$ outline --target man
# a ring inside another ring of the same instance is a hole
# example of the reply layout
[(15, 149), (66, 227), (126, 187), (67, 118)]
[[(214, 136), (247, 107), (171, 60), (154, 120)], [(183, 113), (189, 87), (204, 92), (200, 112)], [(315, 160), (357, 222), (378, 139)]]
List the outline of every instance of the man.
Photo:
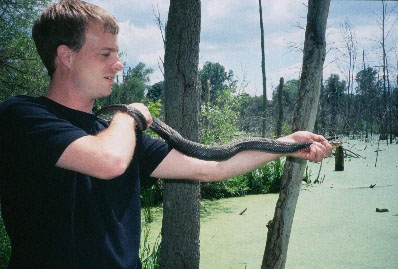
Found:
[[(46, 8), (34, 24), (32, 33), (38, 51), (51, 79), (51, 83), (45, 96), (39, 97), (18, 96), (5, 100), (0, 107), (1, 178), (0, 182), (2, 214), (12, 245), (10, 268), (141, 268), (138, 256), (140, 233), (140, 176), (150, 176), (158, 178), (179, 178), (206, 181), (222, 180), (251, 170), (283, 155), (249, 151), (240, 153), (226, 161), (219, 162), (199, 160), (185, 156), (159, 140), (155, 140), (136, 130), (136, 120), (125, 112), (117, 112), (109, 124), (92, 114), (92, 110), (95, 99), (110, 95), (115, 74), (123, 68), (119, 58), (117, 36), (119, 28), (114, 17), (99, 7), (81, 1), (63, 0)], [(291, 154), (293, 156), (318, 161), (330, 155), (331, 147), (323, 137), (307, 132), (298, 132), (281, 139), (290, 142), (313, 141), (308, 151)], [(133, 103), (131, 107), (137, 109), (145, 116), (148, 126), (153, 122), (149, 111), (143, 104)]]

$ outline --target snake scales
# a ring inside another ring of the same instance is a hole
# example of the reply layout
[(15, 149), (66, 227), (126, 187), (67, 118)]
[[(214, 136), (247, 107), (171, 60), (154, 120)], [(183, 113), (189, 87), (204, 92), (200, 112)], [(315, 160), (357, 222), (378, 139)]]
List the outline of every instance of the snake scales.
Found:
[[(205, 160), (226, 160), (233, 156), (239, 152), (247, 150), (253, 150), (274, 153), (290, 153), (299, 151), (308, 148), (313, 142), (303, 142), (291, 143), (258, 137), (248, 137), (236, 140), (221, 146), (208, 146), (198, 143), (190, 141), (181, 136), (178, 132), (163, 122), (156, 118), (153, 118), (153, 123), (149, 128), (152, 130), (162, 138), (170, 145), (177, 150), (185, 154), (185, 155)], [(138, 129), (142, 131), (146, 129), (146, 121), (144, 116), (139, 111), (124, 104), (114, 104), (103, 108), (95, 112), (97, 116), (106, 112), (119, 110), (124, 111), (136, 119)]]

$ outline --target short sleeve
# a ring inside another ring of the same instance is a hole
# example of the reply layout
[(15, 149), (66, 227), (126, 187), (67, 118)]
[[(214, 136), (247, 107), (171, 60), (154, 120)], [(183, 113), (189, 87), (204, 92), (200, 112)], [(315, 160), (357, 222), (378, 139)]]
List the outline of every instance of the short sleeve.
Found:
[(77, 127), (48, 110), (44, 104), (28, 102), (24, 99), (18, 99), (10, 104), (3, 104), (1, 112), (0, 128), (7, 131), (1, 131), (2, 146), (5, 152), (8, 152), (12, 156), (20, 156), (15, 161), (20, 164), (30, 166), (31, 164), (36, 167), (40, 165), (45, 167), (54, 165), (67, 147), (74, 141), (83, 136), (88, 135), (85, 131)]
[(144, 133), (138, 138), (142, 140), (142, 153), (140, 165), (140, 173), (142, 178), (146, 178), (150, 176), (150, 175), (162, 161), (172, 149), (168, 144), (158, 139), (153, 139)]

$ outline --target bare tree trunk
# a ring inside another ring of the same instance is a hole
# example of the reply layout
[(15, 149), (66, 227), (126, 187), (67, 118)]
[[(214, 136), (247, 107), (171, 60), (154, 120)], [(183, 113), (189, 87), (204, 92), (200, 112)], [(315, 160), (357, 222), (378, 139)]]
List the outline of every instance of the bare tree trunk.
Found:
[(383, 112), (382, 113), (380, 139), (384, 140), (385, 138), (388, 142), (388, 130), (387, 132), (388, 126), (388, 110), (387, 89), (386, 67), (387, 63), (385, 62), (387, 61), (386, 50), (386, 33), (385, 35), (386, 29), (385, 23), (386, 21), (386, 13), (387, 3), (383, 0), (382, 1), (382, 21), (381, 19), (382, 37), (381, 43), (382, 51), (382, 56), (383, 64), (382, 62), (383, 78), (383, 95), (382, 100), (383, 100), (381, 105), (384, 106)]
[[(312, 131), (314, 127), (317, 111), (321, 86), (323, 66), (326, 53), (326, 43), (325, 36), (330, 0), (309, 0), (308, 5), (307, 24), (305, 37), (303, 63), (300, 89), (298, 102), (294, 118), (293, 127), (293, 131), (302, 130), (307, 130)], [(286, 263), (288, 245), (297, 201), (306, 164), (306, 161), (288, 157), (287, 158), (281, 184), (281, 189), (278, 201), (275, 210), (274, 218), (267, 224), (268, 230), (267, 241), (262, 264), (262, 268), (284, 268)]]
[(283, 94), (284, 78), (282, 77), (281, 76), (279, 86), (277, 91), (278, 101), (278, 116), (276, 136), (279, 137), (282, 135), (283, 119)]
[[(370, 116), (369, 109), (366, 109), (365, 112), (365, 141), (368, 142), (369, 134), (369, 128)], [(365, 63), (365, 53), (363, 49), (362, 55), (363, 67), (364, 72), (366, 68)], [(368, 94), (366, 93), (362, 95), (364, 95), (365, 101), (364, 103), (367, 104), (368, 102)]]
[(262, 62), (261, 67), (262, 65), (262, 72), (263, 92), (263, 100), (262, 127), (262, 136), (265, 137), (266, 135), (266, 127), (267, 109), (268, 99), (267, 101), (266, 85), (266, 81), (265, 60), (265, 55), (264, 34), (263, 24), (262, 13), (262, 7), (261, 0), (259, 0), (259, 9), (260, 21), (261, 41)]
[(355, 68), (357, 53), (357, 43), (355, 33), (351, 28), (351, 24), (347, 19), (342, 26), (343, 39), (344, 39), (347, 52), (349, 59), (348, 74), (347, 79), (348, 83), (347, 88), (347, 96), (345, 102), (345, 117), (344, 121), (345, 121), (344, 131), (348, 136), (349, 132), (354, 132), (353, 126), (352, 103), (353, 96), (354, 92), (354, 78)]
[(392, 112), (393, 108), (392, 103), (392, 91), (390, 85), (389, 75), (389, 71), (387, 59), (386, 60), (386, 64), (387, 84), (388, 104), (387, 102), (388, 112), (388, 128), (390, 143), (391, 145), (393, 142), (393, 123)]
[[(201, 8), (200, 0), (171, 0), (166, 31), (165, 60), (164, 64), (165, 78), (165, 121), (187, 138), (194, 141), (199, 141), (200, 86), (198, 88), (198, 72)], [(162, 238), (160, 256), (160, 268), (199, 268), (200, 254), (199, 238), (200, 226), (200, 187), (199, 182), (176, 180), (165, 180), (162, 231)]]

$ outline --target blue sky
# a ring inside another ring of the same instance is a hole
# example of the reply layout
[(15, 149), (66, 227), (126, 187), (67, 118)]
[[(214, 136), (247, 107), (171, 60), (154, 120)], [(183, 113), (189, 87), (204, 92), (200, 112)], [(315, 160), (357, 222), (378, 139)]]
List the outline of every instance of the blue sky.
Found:
[[(257, 0), (244, 1), (238, 0), (202, 0), (202, 18), (200, 52), (200, 67), (207, 61), (218, 62), (228, 70), (232, 70), (246, 92), (252, 95), (262, 95), (261, 64), (260, 36), (258, 4)], [(302, 51), (307, 10), (306, 3), (301, 0), (263, 0), (263, 14), (265, 38), (267, 85), (267, 94), (270, 98), (273, 89), (277, 87), (281, 76), (286, 80), (298, 78), (302, 61)], [(120, 23), (119, 45), (121, 50), (126, 53), (124, 60), (130, 66), (135, 66), (139, 61), (154, 69), (154, 73), (151, 77), (151, 84), (164, 79), (159, 68), (164, 54), (161, 32), (155, 22), (155, 13), (159, 13), (162, 21), (166, 23), (168, 14), (169, 0), (85, 0), (102, 7), (114, 14)], [(357, 66), (362, 66), (362, 50), (365, 50), (365, 60), (370, 67), (380, 65), (381, 59), (381, 49), (379, 43), (381, 36), (380, 22), (382, 6), (380, 1), (344, 1), (332, 0), (329, 12), (327, 34), (328, 51), (324, 71), (324, 77), (328, 77), (332, 73), (337, 73), (344, 80), (347, 68), (346, 57), (342, 56), (345, 51), (341, 30), (341, 26), (345, 19), (349, 21), (355, 34), (358, 48)], [(393, 31), (390, 31), (388, 36), (389, 62), (396, 63), (398, 51), (398, 21)], [(388, 6), (389, 11), (395, 7), (395, 11), (389, 15), (387, 28), (391, 29), (392, 21), (398, 19), (398, 11), (397, 2), (389, 1)], [(396, 64), (391, 69), (390, 74), (395, 78), (397, 73)]]

